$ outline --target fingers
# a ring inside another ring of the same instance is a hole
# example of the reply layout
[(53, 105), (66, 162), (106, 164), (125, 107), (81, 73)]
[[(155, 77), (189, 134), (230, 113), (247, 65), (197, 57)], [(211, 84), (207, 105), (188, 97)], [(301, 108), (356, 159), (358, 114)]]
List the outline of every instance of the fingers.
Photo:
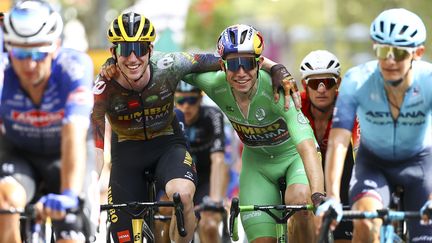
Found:
[(298, 90), (297, 92), (293, 92), (292, 95), (295, 106), (297, 110), (300, 110), (301, 108), (301, 98), (300, 93)]
[(277, 103), (278, 102), (280, 97), (278, 92), (278, 88), (274, 88), (273, 91), (275, 103)]
[(102, 68), (100, 72), (101, 76), (105, 77), (107, 80), (111, 80), (112, 78), (116, 76), (117, 72), (117, 68), (115, 64), (111, 64), (107, 66), (102, 66)]

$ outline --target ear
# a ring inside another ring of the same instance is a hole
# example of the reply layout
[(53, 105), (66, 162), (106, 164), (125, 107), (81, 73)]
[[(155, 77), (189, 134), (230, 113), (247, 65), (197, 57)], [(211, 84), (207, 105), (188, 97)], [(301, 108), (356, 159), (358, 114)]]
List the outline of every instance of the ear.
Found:
[(259, 56), (257, 63), (258, 61), (258, 66), (260, 70), (263, 64), (264, 60), (264, 59), (261, 55), (260, 58)]
[(415, 53), (414, 51), (413, 59), (416, 60), (420, 60), (423, 55), (424, 55), (425, 51), (425, 46), (421, 45), (422, 46), (417, 47)]
[(149, 44), (149, 56), (152, 56), (153, 52), (153, 48), (154, 48), (153, 44)]
[(341, 79), (340, 75), (337, 79), (337, 85), (336, 85), (337, 87), (338, 89), (341, 83)]
[(115, 46), (111, 46), (113, 47), (110, 47), (110, 51), (112, 56), (112, 58), (116, 59)]
[(219, 61), (220, 67), (222, 71), (226, 72), (225, 64), (224, 63), (222, 59), (220, 57)]

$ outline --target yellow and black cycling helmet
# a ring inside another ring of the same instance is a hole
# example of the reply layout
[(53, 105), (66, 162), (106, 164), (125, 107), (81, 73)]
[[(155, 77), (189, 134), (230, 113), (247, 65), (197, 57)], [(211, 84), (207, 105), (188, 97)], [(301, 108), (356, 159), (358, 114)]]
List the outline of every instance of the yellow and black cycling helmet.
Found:
[(108, 39), (111, 43), (122, 42), (132, 42), (141, 41), (152, 42), (155, 40), (156, 36), (155, 28), (154, 27), (150, 20), (141, 15), (137, 13), (131, 12), (121, 14), (115, 19), (111, 23), (107, 33)]

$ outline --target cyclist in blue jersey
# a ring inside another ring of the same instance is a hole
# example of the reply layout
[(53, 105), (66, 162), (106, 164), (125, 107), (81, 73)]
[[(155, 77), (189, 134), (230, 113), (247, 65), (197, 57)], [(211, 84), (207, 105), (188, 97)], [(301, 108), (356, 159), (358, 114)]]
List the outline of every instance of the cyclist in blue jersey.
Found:
[[(93, 104), (92, 85), (93, 69), (91, 59), (86, 54), (72, 50), (59, 48), (63, 24), (61, 17), (47, 2), (32, 0), (19, 2), (3, 17), (4, 38), (10, 61), (4, 72), (5, 81), (0, 87), (1, 96), (0, 113), (2, 132), (0, 139), (0, 209), (23, 209), (27, 203), (38, 202), (41, 217), (51, 217), (57, 242), (82, 242), (90, 240), (97, 221), (97, 214), (86, 214), (99, 212), (92, 209), (89, 196), (97, 195), (96, 183), (97, 177), (94, 171), (94, 145), (92, 134), (89, 130), (91, 109)], [(20, 242), (19, 215), (0, 215), (0, 242)], [(73, 216), (69, 210), (78, 209), (82, 204), (85, 209)], [(83, 195), (84, 203), (80, 203)]]
[[(325, 177), (328, 200), (318, 208), (318, 216), (331, 205), (336, 208), (340, 215), (341, 208), (339, 191), (344, 159), (350, 139), (356, 113), (359, 119), (361, 130), (360, 146), (357, 155), (350, 184), (350, 202), (355, 210), (372, 211), (389, 206), (390, 194), (397, 186), (402, 186), (404, 190), (403, 203), (406, 211), (419, 210), (432, 192), (432, 162), (431, 147), (432, 143), (431, 130), (432, 87), (430, 84), (432, 75), (432, 64), (420, 60), (425, 51), (426, 29), (422, 21), (416, 14), (404, 9), (392, 9), (381, 12), (371, 24), (370, 35), (373, 41), (373, 48), (378, 59), (355, 67), (349, 70), (343, 79), (336, 104), (326, 157)], [(354, 220), (353, 242), (378, 242), (381, 220)], [(418, 220), (407, 221), (410, 242), (430, 242), (432, 238), (432, 226), (421, 225)]]

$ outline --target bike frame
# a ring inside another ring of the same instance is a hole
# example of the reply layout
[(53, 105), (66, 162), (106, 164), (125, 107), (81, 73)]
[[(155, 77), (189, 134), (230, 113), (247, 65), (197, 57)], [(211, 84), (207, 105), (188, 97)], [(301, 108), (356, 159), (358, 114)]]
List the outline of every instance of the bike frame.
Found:
[(146, 202), (133, 202), (118, 204), (109, 204), (101, 205), (101, 211), (108, 210), (113, 210), (117, 209), (120, 210), (128, 208), (137, 209), (143, 209), (137, 213), (132, 213), (126, 210), (124, 212), (128, 213), (131, 217), (133, 240), (134, 243), (142, 243), (143, 239), (146, 238), (148, 242), (154, 242), (154, 237), (153, 232), (150, 226), (146, 222), (145, 218), (153, 218), (155, 210), (160, 207), (174, 207), (177, 221), (177, 227), (178, 231), (181, 236), (186, 236), (187, 233), (184, 227), (183, 209), (183, 205), (181, 201), (179, 193), (174, 193), (173, 197), (173, 201)]

